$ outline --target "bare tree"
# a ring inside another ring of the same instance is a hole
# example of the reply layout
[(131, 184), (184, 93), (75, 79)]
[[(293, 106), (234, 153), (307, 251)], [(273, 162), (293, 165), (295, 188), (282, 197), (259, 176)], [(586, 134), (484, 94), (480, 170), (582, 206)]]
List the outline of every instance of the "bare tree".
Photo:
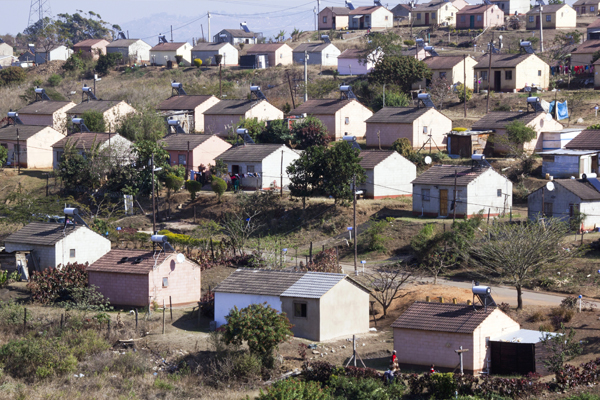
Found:
[(523, 305), (522, 294), (522, 288), (529, 282), (537, 278), (551, 267), (571, 259), (580, 252), (576, 249), (565, 249), (561, 243), (569, 229), (569, 224), (552, 218), (543, 221), (526, 222), (521, 224), (497, 223), (489, 227), (487, 232), (480, 237), (467, 242), (465, 250), (470, 262), (480, 270), (487, 277), (515, 287), (517, 292), (517, 309), (522, 309)]
[(434, 78), (431, 82), (429, 89), (429, 92), (434, 102), (435, 103), (439, 104), (439, 108), (442, 109), (445, 100), (455, 97), (452, 88), (451, 84), (444, 78)]
[(406, 295), (399, 292), (402, 286), (414, 280), (414, 276), (413, 272), (402, 268), (400, 264), (395, 265), (383, 267), (365, 276), (367, 282), (367, 286), (371, 289), (371, 294), (375, 300), (382, 306), (384, 319), (387, 315), (387, 311), (393, 301)]
[(241, 210), (239, 211), (226, 213), (222, 224), (224, 232), (229, 238), (235, 255), (237, 249), (242, 256), (244, 247), (251, 235), (259, 229), (262, 225), (256, 217), (260, 214), (259, 210), (252, 213)]

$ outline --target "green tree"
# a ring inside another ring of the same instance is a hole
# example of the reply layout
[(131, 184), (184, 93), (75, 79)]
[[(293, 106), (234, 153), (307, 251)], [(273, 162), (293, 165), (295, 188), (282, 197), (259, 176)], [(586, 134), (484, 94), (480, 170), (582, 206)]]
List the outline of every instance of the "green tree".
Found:
[(134, 113), (127, 114), (119, 119), (116, 131), (122, 136), (133, 142), (136, 142), (141, 140), (158, 141), (167, 134), (167, 127), (164, 118), (157, 114), (156, 110), (149, 107), (146, 107)]
[(263, 304), (253, 304), (240, 310), (235, 306), (225, 318), (227, 322), (223, 327), (223, 340), (228, 344), (232, 344), (240, 346), (245, 340), (251, 353), (261, 358), (264, 366), (271, 368), (274, 361), (273, 352), (278, 348), (279, 344), (285, 341), (293, 335), (291, 328), (292, 326), (284, 313), (280, 313), (265, 303)]
[(522, 145), (536, 138), (537, 134), (535, 130), (527, 125), (520, 121), (514, 121), (505, 126), (508, 137), (509, 140), (516, 145)]
[(108, 23), (102, 19), (100, 15), (92, 11), (85, 13), (78, 10), (79, 12), (71, 15), (67, 13), (58, 14), (55, 22), (56, 26), (62, 37), (64, 37), (68, 44), (72, 45), (87, 39), (106, 39), (110, 41), (115, 32), (121, 30), (120, 26)]
[(142, 140), (134, 143), (134, 150), (136, 158), (136, 168), (140, 176), (134, 181), (140, 194), (148, 196), (152, 193), (152, 171), (150, 166), (152, 155), (154, 155), (154, 163), (155, 169), (162, 168), (162, 170), (155, 174), (155, 188), (158, 189), (160, 176), (165, 173), (170, 166), (169, 159), (169, 154), (164, 148), (162, 143), (148, 140)]
[(48, 79), (48, 85), (53, 86), (51, 87), (57, 86), (62, 82), (62, 78), (60, 75), (56, 74), (52, 74)]
[(349, 201), (353, 199), (353, 192), (351, 188), (353, 178), (355, 175), (357, 185), (366, 182), (366, 172), (360, 165), (360, 150), (354, 149), (348, 142), (344, 141), (338, 143), (326, 149), (321, 165), (322, 167), (322, 179), (321, 184), (325, 194), (334, 198), (336, 203), (341, 200), (345, 200)]
[(193, 202), (196, 198), (196, 193), (200, 191), (202, 189), (202, 185), (200, 182), (193, 180), (189, 180), (187, 181), (186, 182), (185, 187), (191, 195), (191, 199)]
[(398, 138), (392, 145), (392, 150), (396, 151), (401, 155), (406, 158), (410, 157), (414, 152), (414, 150), (412, 144), (408, 138)]
[(248, 133), (252, 139), (256, 141), (259, 136), (261, 135), (265, 128), (265, 124), (264, 121), (259, 121), (258, 118), (247, 118), (249, 119), (240, 118), (237, 126), (248, 130)]
[(184, 179), (180, 177), (173, 173), (169, 173), (163, 178), (165, 185), (167, 189), (167, 196), (170, 200), (171, 194), (171, 192), (176, 192), (181, 189), (182, 186), (184, 182)]
[(27, 73), (24, 68), (18, 67), (14, 67), (10, 66), (0, 70), (0, 85), (10, 85), (17, 84), (21, 83), (25, 81), (27, 77)]
[(106, 125), (103, 114), (102, 112), (95, 110), (88, 110), (83, 113), (81, 117), (82, 117), (86, 126), (90, 132), (96, 132), (101, 133), (106, 131)]
[(221, 159), (216, 159), (215, 161), (215, 165), (210, 165), (210, 170), (211, 174), (221, 178), (228, 175), (228, 167), (226, 163)]
[(324, 146), (328, 144), (330, 140), (327, 129), (320, 119), (310, 116), (298, 122), (294, 123), (292, 127), (292, 134), (294, 143), (297, 149), (304, 150), (312, 146)]
[[(385, 92), (385, 107), (410, 107), (411, 100), (406, 93)], [(383, 108), (383, 92), (372, 99), (371, 104), (372, 109), (373, 107), (373, 112), (377, 112)]]
[(306, 207), (306, 198), (312, 196), (319, 187), (321, 179), (321, 174), (322, 170), (321, 165), (324, 159), (325, 147), (321, 146), (311, 146), (302, 152), (301, 156), (287, 167), (287, 172), (290, 179), (289, 189), (293, 197), (302, 197), (303, 209)]
[(283, 144), (287, 144), (291, 142), (292, 138), (291, 132), (287, 121), (283, 119), (277, 120), (270, 121), (265, 129), (259, 134), (257, 138), (260, 143), (268, 143)]
[(423, 62), (418, 60), (411, 56), (389, 55), (386, 54), (377, 61), (374, 68), (369, 76), (369, 81), (381, 84), (394, 84), (401, 88), (402, 92), (409, 93), (413, 84), (424, 79), (431, 79), (432, 73), (428, 66)]
[(110, 71), (110, 69), (117, 65), (117, 64), (122, 58), (122, 53), (110, 53), (108, 54), (100, 54), (95, 68), (97, 72), (103, 75), (107, 75)]
[(582, 353), (582, 347), (581, 342), (575, 339), (575, 330), (572, 328), (566, 329), (562, 322), (560, 332), (553, 335), (540, 329), (542, 346), (546, 351), (546, 357), (544, 361), (544, 364), (550, 372), (557, 374), (564, 370), (564, 364)]
[(389, 31), (379, 32), (373, 32), (368, 35), (363, 36), (361, 39), (365, 50), (359, 58), (359, 62), (365, 64), (368, 62), (375, 63), (381, 55), (401, 55), (402, 49), (400, 36), (390, 29)]
[(2, 146), (0, 146), (0, 166), (4, 166), (8, 158), (8, 151), (6, 147)]
[(211, 187), (213, 191), (217, 196), (218, 203), (222, 202), (221, 201), (221, 197), (225, 192), (227, 189), (227, 184), (223, 179), (213, 175), (212, 180)]
[(78, 52), (74, 52), (66, 61), (65, 64), (63, 64), (62, 68), (66, 71), (80, 71), (84, 69), (85, 67), (85, 63), (82, 58), (82, 52), (80, 49)]
[[(465, 92), (464, 85), (460, 84), (456, 86), (457, 94), (458, 98), (462, 104), (465, 100)], [(472, 98), (473, 90), (468, 87), (467, 86), (466, 93), (466, 101), (468, 101)]]

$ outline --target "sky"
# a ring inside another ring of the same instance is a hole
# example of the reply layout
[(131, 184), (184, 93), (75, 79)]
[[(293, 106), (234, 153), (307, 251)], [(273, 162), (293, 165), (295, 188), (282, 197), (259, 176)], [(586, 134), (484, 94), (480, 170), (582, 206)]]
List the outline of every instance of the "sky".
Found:
[[(170, 40), (170, 26), (173, 25), (173, 40), (178, 41), (187, 41), (191, 43), (192, 39), (208, 35), (208, 23), (207, 12), (211, 11), (211, 36), (225, 28), (239, 28), (240, 22), (246, 21), (250, 30), (263, 33), (266, 37), (272, 37), (284, 29), (287, 38), (295, 27), (304, 30), (313, 30), (315, 21), (313, 9), (317, 6), (317, 0), (161, 0), (45, 0), (50, 8), (52, 17), (60, 13), (74, 14), (78, 10), (85, 12), (92, 11), (100, 15), (107, 22), (120, 25), (123, 30), (129, 30), (130, 38), (146, 38), (150, 45), (156, 40), (159, 33), (166, 34)], [(15, 34), (24, 30), (27, 26), (30, 10), (31, 0), (0, 0), (0, 9), (7, 11), (0, 23), (0, 34)], [(344, 6), (344, 0), (320, 0), (320, 7), (333, 6)], [(354, 6), (373, 5), (371, 0), (353, 0)], [(394, 6), (396, 1), (389, 5)]]

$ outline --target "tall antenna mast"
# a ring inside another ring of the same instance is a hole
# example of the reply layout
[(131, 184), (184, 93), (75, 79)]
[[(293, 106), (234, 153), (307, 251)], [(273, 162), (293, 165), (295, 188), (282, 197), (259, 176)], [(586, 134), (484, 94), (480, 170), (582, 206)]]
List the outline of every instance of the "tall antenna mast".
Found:
[(29, 15), (28, 22), (27, 26), (29, 27), (39, 21), (43, 21), (45, 17), (51, 17), (51, 11), (50, 4), (49, 0), (31, 0), (30, 10)]

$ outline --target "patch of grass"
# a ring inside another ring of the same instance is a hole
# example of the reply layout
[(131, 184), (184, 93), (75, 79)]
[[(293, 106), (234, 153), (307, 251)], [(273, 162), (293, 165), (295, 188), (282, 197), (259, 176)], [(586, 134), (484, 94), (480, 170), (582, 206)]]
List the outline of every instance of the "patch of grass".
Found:
[(170, 383), (162, 380), (159, 378), (157, 378), (154, 382), (153, 386), (156, 388), (163, 390), (173, 390), (174, 388), (173, 384)]
[(530, 317), (530, 321), (535, 322), (539, 322), (544, 321), (548, 318), (547, 317), (543, 312), (539, 311), (537, 311)]

